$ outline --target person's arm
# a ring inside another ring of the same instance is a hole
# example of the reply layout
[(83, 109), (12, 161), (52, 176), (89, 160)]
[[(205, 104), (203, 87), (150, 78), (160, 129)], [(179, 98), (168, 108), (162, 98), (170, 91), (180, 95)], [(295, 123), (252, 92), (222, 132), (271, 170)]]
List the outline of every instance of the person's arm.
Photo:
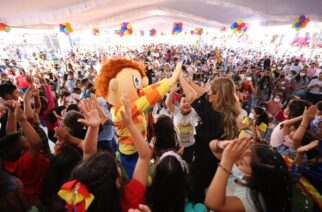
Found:
[(315, 116), (317, 111), (317, 107), (314, 105), (307, 109), (305, 107), (305, 110), (303, 114), (303, 118), (300, 125), (295, 132), (292, 139), (293, 141), (293, 149), (296, 150), (300, 147), (301, 147), (301, 142), (306, 131), (309, 125), (310, 121), (314, 119)]
[(48, 104), (46, 111), (47, 112), (55, 108), (55, 105), (54, 98), (51, 91), (50, 87), (47, 83), (45, 79), (41, 78), (40, 77), (42, 84), (43, 82), (45, 93), (47, 98)]
[(30, 100), (30, 99), (32, 96), (34, 90), (34, 86), (32, 84), (27, 90), (25, 94), (23, 99), (24, 101), (24, 111), (26, 115), (27, 119), (30, 123), (32, 123), (34, 118), (34, 112), (31, 107)]
[(55, 136), (58, 140), (63, 142), (67, 142), (73, 145), (81, 150), (83, 150), (83, 146), (84, 144), (83, 140), (77, 138), (73, 136), (69, 133), (67, 128), (60, 126), (61, 127), (57, 127), (53, 130), (55, 130)]
[(193, 89), (194, 89), (198, 96), (198, 97), (202, 95), (206, 92), (207, 92), (207, 88), (206, 90), (205, 88), (198, 85), (192, 80), (190, 80), (190, 81), (185, 78), (186, 81), (189, 82), (189, 83)]
[(16, 107), (19, 107), (15, 105), (17, 104), (16, 102), (12, 100), (7, 100), (9, 101), (5, 101), (4, 104), (9, 110), (7, 119), (6, 128), (6, 135), (16, 133), (17, 131), (17, 122), (15, 118), (14, 112)]
[(80, 104), (80, 109), (83, 114), (84, 114), (85, 118), (86, 119), (79, 119), (78, 122), (79, 122), (87, 126), (88, 126), (87, 132), (84, 140), (83, 153), (83, 159), (85, 160), (87, 159), (93, 154), (97, 151), (97, 142), (98, 138), (99, 126), (101, 120), (98, 112), (96, 107), (96, 103), (89, 99), (84, 99)]
[(104, 125), (108, 119), (109, 119), (107, 115), (102, 108), (97, 102), (96, 100), (96, 96), (92, 97), (94, 98), (90, 98), (93, 99), (91, 100), (95, 102), (97, 110), (101, 119), (101, 124)]
[(209, 143), (209, 147), (215, 157), (220, 160), (222, 159), (222, 155), (223, 151), (229, 144), (230, 143), (236, 141), (237, 139), (233, 140), (226, 140), (222, 141), (218, 140), (213, 140)]
[(34, 97), (35, 107), (34, 112), (39, 115), (42, 107), (42, 103), (41, 102), (39, 93), (39, 89), (35, 89), (34, 93)]
[(139, 157), (134, 170), (133, 177), (133, 178), (137, 180), (145, 186), (146, 186), (148, 177), (150, 160), (151, 156), (150, 150), (148, 144), (140, 132), (135, 125), (132, 119), (131, 108), (127, 95), (122, 96), (123, 109), (124, 108), (121, 112), (122, 120), (123, 123), (129, 131), (129, 132), (132, 137), (133, 142), (137, 150)]
[(297, 123), (301, 121), (303, 118), (303, 116), (299, 116), (292, 119), (288, 120), (286, 120), (283, 124), (283, 133), (284, 135), (288, 135), (290, 132), (290, 130), (291, 126), (292, 126)]
[(166, 100), (166, 105), (172, 113), (173, 112), (174, 112), (175, 109), (175, 105), (173, 103), (173, 99), (175, 94), (178, 89), (177, 85), (176, 85), (172, 87), (169, 95)]
[(184, 79), (182, 75), (180, 75), (179, 78), (180, 84), (182, 88), (184, 93), (191, 101), (192, 102), (199, 97), (197, 93), (192, 86), (190, 86), (188, 82)]
[(238, 197), (232, 196), (226, 196), (226, 192), (227, 182), (231, 173), (231, 170), (233, 166), (250, 146), (252, 143), (251, 139), (247, 138), (242, 138), (242, 139), (230, 143), (225, 149), (222, 156), (222, 159), (218, 167), (214, 177), (208, 189), (205, 200), (205, 204), (207, 208), (218, 211), (244, 211), (245, 209), (241, 201)]
[(23, 130), (24, 134), (28, 141), (30, 145), (28, 152), (32, 158), (37, 158), (40, 152), (42, 143), (41, 138), (38, 133), (37, 133), (33, 127), (27, 120), (27, 118), (25, 114), (22, 109), (18, 106), (17, 106), (15, 110), (15, 115), (16, 119)]

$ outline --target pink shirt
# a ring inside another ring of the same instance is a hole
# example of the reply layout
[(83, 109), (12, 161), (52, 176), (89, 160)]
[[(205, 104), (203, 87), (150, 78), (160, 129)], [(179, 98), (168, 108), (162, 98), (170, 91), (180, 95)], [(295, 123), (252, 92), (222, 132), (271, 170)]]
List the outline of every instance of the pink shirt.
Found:
[(26, 79), (26, 75), (21, 75), (16, 77), (16, 82), (18, 87), (24, 89), (24, 88), (28, 88), (29, 86), (29, 84)]

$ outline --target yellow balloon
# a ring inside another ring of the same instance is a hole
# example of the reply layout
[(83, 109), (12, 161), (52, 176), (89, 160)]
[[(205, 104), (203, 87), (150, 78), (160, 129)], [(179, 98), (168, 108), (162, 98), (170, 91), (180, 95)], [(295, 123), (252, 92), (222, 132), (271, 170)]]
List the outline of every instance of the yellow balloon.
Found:
[(73, 33), (71, 32), (73, 32), (73, 28), (69, 28), (69, 32)]
[(298, 23), (299, 21), (299, 17), (298, 17), (294, 19), (293, 23)]
[(127, 29), (124, 33), (125, 36), (128, 36), (129, 34), (128, 30)]
[(237, 21), (238, 26), (239, 25), (242, 24), (242, 20), (240, 19), (238, 20)]
[(132, 24), (128, 24), (127, 27), (128, 29), (132, 29)]
[(238, 31), (238, 29), (236, 27), (234, 30), (234, 33), (237, 33)]

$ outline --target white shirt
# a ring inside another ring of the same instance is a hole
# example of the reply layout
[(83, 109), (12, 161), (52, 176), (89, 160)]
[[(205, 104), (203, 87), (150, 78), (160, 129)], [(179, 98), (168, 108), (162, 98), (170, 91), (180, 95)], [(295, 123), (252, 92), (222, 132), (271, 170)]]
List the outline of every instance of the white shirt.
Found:
[(160, 104), (161, 103), (158, 103), (153, 106), (152, 114), (154, 122), (155, 123), (156, 123), (159, 117), (159, 116), (164, 115), (171, 117), (170, 112), (170, 110), (168, 109), (163, 108), (165, 107), (159, 108), (161, 107)]
[(315, 94), (319, 94), (322, 95), (322, 80), (320, 80), (317, 78), (313, 79), (312, 79), (308, 85), (309, 93)]
[(179, 139), (180, 143), (183, 147), (187, 147), (192, 146), (195, 142), (194, 135), (196, 134), (196, 130), (195, 127), (196, 127), (198, 123), (199, 117), (195, 110), (192, 108), (191, 112), (189, 114), (185, 115), (182, 114), (180, 109), (176, 106), (172, 114), (173, 115), (173, 119)]
[(297, 66), (293, 64), (291, 65), (290, 70), (290, 71), (294, 71), (298, 72), (302, 70), (303, 70), (303, 65), (299, 63)]

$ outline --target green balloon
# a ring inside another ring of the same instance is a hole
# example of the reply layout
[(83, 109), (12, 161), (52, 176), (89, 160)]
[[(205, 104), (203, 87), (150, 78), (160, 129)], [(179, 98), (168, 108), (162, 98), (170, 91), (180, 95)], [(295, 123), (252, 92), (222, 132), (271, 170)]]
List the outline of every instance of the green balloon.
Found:
[(8, 32), (11, 30), (11, 27), (7, 25), (5, 28), (5, 31)]

